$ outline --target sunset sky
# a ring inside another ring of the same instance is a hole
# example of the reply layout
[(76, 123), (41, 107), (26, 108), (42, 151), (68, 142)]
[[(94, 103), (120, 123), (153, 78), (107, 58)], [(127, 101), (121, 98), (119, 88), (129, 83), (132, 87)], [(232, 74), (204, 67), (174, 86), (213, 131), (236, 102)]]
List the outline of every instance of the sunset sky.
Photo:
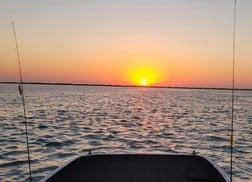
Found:
[[(0, 0), (0, 81), (19, 81), (18, 68), (14, 37), (11, 22), (15, 22), (16, 29), (21, 59), (24, 81), (31, 82), (58, 82), (83, 83), (133, 85), (141, 85), (209, 87), (231, 87), (232, 71), (233, 0), (67, 0)], [(236, 87), (243, 88), (252, 88), (252, 0), (237, 0), (237, 19), (235, 79)]]

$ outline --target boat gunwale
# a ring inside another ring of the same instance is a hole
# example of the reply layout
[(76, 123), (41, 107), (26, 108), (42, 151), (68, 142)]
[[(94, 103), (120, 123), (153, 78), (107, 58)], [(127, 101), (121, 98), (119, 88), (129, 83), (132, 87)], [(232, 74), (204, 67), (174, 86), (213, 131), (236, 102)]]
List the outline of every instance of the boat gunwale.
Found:
[(83, 157), (102, 156), (149, 156), (147, 155), (152, 156), (174, 156), (196, 156), (201, 158), (205, 160), (211, 164), (220, 174), (225, 180), (226, 182), (230, 182), (229, 178), (226, 172), (215, 163), (208, 157), (200, 155), (193, 154), (177, 153), (166, 153), (162, 152), (158, 153), (146, 152), (148, 153), (94, 153), (96, 154), (91, 153), (84, 155), (79, 155), (74, 157), (62, 165), (58, 167), (52, 171), (38, 182), (45, 182), (48, 180), (64, 168), (66, 167), (74, 161), (78, 159)]

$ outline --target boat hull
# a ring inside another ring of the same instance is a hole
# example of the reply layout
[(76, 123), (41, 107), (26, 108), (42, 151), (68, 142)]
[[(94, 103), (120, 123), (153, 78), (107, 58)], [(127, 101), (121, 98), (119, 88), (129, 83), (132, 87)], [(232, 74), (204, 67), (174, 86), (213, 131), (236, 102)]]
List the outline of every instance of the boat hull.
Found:
[(106, 181), (111, 182), (183, 182), (191, 182), (195, 181), (210, 182), (227, 182), (229, 181), (226, 175), (215, 165), (204, 157), (193, 155), (178, 155), (156, 154), (113, 154), (109, 155), (89, 155), (80, 157), (73, 160), (64, 166), (60, 167), (47, 177), (40, 182), (62, 182), (66, 181), (85, 182), (102, 182)]

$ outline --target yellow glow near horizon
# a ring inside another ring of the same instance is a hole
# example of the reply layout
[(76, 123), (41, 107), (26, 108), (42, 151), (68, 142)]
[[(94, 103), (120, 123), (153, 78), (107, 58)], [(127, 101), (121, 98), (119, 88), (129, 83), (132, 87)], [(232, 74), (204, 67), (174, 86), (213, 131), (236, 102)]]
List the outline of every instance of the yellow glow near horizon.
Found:
[(137, 85), (140, 86), (150, 86), (158, 84), (165, 79), (162, 71), (155, 66), (155, 64), (145, 63), (141, 62), (143, 63), (134, 64), (134, 68), (133, 66), (128, 67), (128, 68), (126, 71), (126, 80), (131, 84)]

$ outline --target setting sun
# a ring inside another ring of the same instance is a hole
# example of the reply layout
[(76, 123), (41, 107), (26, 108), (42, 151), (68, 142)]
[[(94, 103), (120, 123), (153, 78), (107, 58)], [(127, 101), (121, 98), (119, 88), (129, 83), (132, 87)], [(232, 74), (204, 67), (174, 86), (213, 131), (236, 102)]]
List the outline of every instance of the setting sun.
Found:
[(127, 84), (139, 86), (156, 86), (167, 80), (167, 74), (168, 70), (167, 67), (161, 65), (163, 64), (157, 64), (158, 61), (163, 60), (157, 56), (155, 56), (151, 54), (139, 54), (141, 55), (133, 54), (129, 54), (128, 56), (124, 58), (124, 62), (125, 64), (123, 65), (124, 69), (123, 75), (122, 75)]
[(136, 68), (130, 73), (131, 75), (131, 82), (136, 85), (142, 86), (146, 86), (151, 84), (155, 84), (158, 80), (157, 77), (157, 73), (153, 70), (149, 68)]
[(141, 81), (141, 85), (143, 86), (147, 86), (147, 81), (144, 77)]
[(159, 84), (162, 79), (161, 72), (153, 67), (143, 66), (137, 66), (127, 71), (127, 79), (129, 83), (139, 86), (151, 86), (157, 84)]

